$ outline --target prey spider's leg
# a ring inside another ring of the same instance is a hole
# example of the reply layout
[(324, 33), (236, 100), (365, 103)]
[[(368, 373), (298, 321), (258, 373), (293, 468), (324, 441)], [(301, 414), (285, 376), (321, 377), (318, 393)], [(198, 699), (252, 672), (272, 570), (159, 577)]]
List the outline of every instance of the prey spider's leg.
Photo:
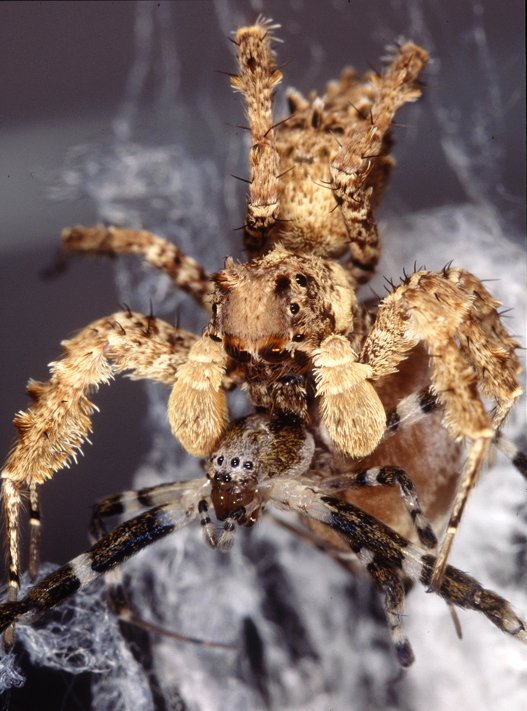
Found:
[[(90, 525), (90, 533), (93, 544), (108, 533), (104, 522), (106, 518), (122, 514), (127, 514), (147, 508), (174, 503), (195, 492), (200, 494), (200, 487), (196, 481), (190, 482), (174, 482), (133, 490), (126, 491), (104, 498), (95, 504)], [(195, 638), (159, 626), (136, 615), (133, 611), (124, 587), (121, 570), (119, 566), (108, 571), (104, 576), (108, 597), (112, 611), (121, 620), (156, 634), (195, 644), (226, 649), (234, 649), (233, 645)], [(206, 503), (206, 499), (201, 499), (198, 504), (197, 509), (202, 518), (202, 504)], [(208, 481), (204, 480), (203, 492), (204, 496), (210, 487)]]
[[(372, 516), (354, 505), (326, 495), (309, 484), (289, 478), (269, 483), (269, 495), (274, 505), (287, 510), (291, 509), (328, 525), (346, 541), (356, 555), (361, 552), (371, 560), (375, 559), (387, 568), (399, 571), (410, 579), (426, 587), (430, 586), (436, 559)], [(459, 607), (479, 611), (501, 630), (527, 644), (527, 630), (525, 622), (516, 614), (509, 602), (491, 591), (482, 587), (475, 579), (452, 566), (447, 565), (440, 586), (436, 592), (448, 602)]]
[(86, 585), (123, 562), (136, 553), (158, 540), (190, 523), (196, 516), (195, 502), (189, 500), (184, 507), (180, 504), (167, 504), (156, 507), (122, 524), (94, 544), (87, 552), (80, 555), (45, 578), (36, 585), (20, 600), (7, 602), (0, 606), (0, 631), (6, 630), (17, 620), (29, 623), (33, 621), (46, 611), (76, 592), (80, 587)]
[[(387, 411), (386, 422), (386, 429), (383, 437), (384, 441), (395, 434), (403, 428), (418, 422), (442, 407), (438, 397), (433, 391), (431, 387), (427, 387), (402, 399), (395, 408)], [(527, 455), (521, 450), (508, 437), (498, 430), (491, 442), (509, 459), (511, 464), (527, 479)]]
[(170, 384), (174, 382), (178, 368), (185, 360), (196, 337), (155, 318), (129, 312), (122, 312), (94, 322), (72, 339), (63, 342), (64, 354), (62, 360), (50, 364), (51, 378), (46, 382), (29, 381), (28, 390), (34, 401), (27, 410), (16, 413), (14, 424), (18, 431), (18, 438), (2, 470), (5, 525), (8, 539), (7, 561), (9, 573), (8, 599), (16, 599), (20, 566), (19, 544), (20, 512), (24, 493), (27, 487), (36, 487), (51, 477), (57, 471), (75, 460), (78, 452), (91, 431), (91, 417), (96, 407), (89, 399), (90, 392), (103, 383), (107, 383), (119, 372), (129, 371), (132, 379), (146, 378)]
[(330, 165), (333, 190), (348, 232), (350, 253), (348, 266), (355, 281), (359, 283), (367, 281), (371, 276), (379, 257), (379, 241), (376, 223), (373, 214), (376, 198), (376, 179), (377, 169), (385, 160), (389, 149), (388, 136), (395, 113), (404, 103), (417, 100), (421, 92), (416, 82), (428, 59), (428, 55), (423, 49), (412, 43), (405, 43), (396, 53), (390, 65), (381, 77), (370, 77), (378, 95), (371, 108), (370, 121), (361, 121), (347, 138)]
[(38, 485), (32, 482), (29, 486), (29, 550), (28, 571), (31, 580), (35, 580), (38, 574), (40, 559), (40, 545), (41, 523), (41, 516)]
[(430, 524), (423, 513), (413, 482), (402, 468), (390, 466), (370, 468), (357, 473), (351, 473), (325, 479), (322, 486), (323, 490), (327, 493), (338, 490), (353, 488), (384, 486), (390, 487), (399, 486), (401, 498), (412, 520), (421, 543), (428, 548), (434, 548), (437, 544), (437, 539)]
[(386, 439), (395, 434), (404, 427), (412, 425), (427, 416), (441, 407), (440, 403), (430, 387), (427, 387), (402, 399), (395, 407), (387, 411), (386, 416), (386, 429), (384, 433), (383, 439)]
[(522, 451), (510, 440), (499, 431), (494, 438), (494, 442), (499, 450), (508, 457), (508, 458), (518, 471), (527, 479), (527, 455)]
[(371, 555), (368, 550), (360, 549), (357, 554), (359, 559), (365, 565), (367, 570), (384, 594), (384, 606), (390, 632), (399, 663), (403, 667), (409, 667), (415, 659), (411, 645), (406, 634), (402, 620), (404, 609), (404, 587), (402, 581), (394, 570), (387, 566), (379, 559)]
[(209, 299), (211, 291), (210, 275), (193, 258), (186, 255), (174, 244), (166, 239), (144, 230), (133, 230), (107, 226), (99, 224), (93, 227), (77, 226), (65, 229), (62, 233), (61, 249), (64, 254), (77, 253), (86, 253), (96, 255), (134, 254), (142, 256), (147, 263), (165, 273), (173, 280), (176, 286), (187, 293), (203, 308), (210, 312), (211, 306)]
[(258, 24), (238, 29), (234, 39), (236, 45), (239, 74), (231, 77), (231, 86), (244, 95), (251, 137), (248, 211), (245, 229), (247, 248), (258, 247), (265, 241), (266, 234), (276, 223), (279, 209), (278, 178), (280, 172), (279, 157), (276, 147), (273, 123), (272, 106), (273, 92), (283, 76), (276, 67), (274, 53), (271, 48), (272, 30), (277, 28), (268, 22), (263, 21)]
[[(329, 525), (355, 549), (365, 548), (390, 567), (400, 570), (411, 579), (429, 588), (436, 561), (435, 557), (425, 552), (373, 517), (352, 505), (323, 495), (308, 512)], [(482, 587), (475, 579), (452, 566), (447, 565), (440, 587), (435, 591), (442, 597), (458, 607), (480, 611), (492, 622), (503, 631), (527, 643), (527, 630), (524, 622), (514, 611), (510, 603), (493, 592)], [(320, 503), (327, 507), (325, 514), (320, 507)]]

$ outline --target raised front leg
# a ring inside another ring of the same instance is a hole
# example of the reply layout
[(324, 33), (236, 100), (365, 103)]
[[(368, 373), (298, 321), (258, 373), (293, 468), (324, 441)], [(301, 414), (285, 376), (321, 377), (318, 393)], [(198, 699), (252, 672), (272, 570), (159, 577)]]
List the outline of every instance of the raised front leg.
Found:
[(354, 279), (359, 283), (367, 281), (374, 269), (379, 257), (379, 238), (373, 210), (378, 202), (385, 181), (383, 174), (387, 165), (386, 158), (389, 148), (389, 132), (396, 112), (405, 103), (417, 100), (422, 93), (416, 82), (428, 59), (428, 54), (420, 47), (412, 43), (407, 43), (396, 50), (392, 62), (381, 76), (372, 76), (371, 81), (376, 97), (369, 111), (369, 121), (358, 122), (345, 137), (341, 148), (331, 163), (331, 186), (348, 232), (350, 255), (348, 265)]
[(283, 76), (275, 65), (275, 57), (271, 47), (272, 31), (278, 27), (265, 20), (253, 26), (240, 28), (236, 33), (234, 41), (237, 47), (239, 74), (231, 77), (231, 84), (233, 88), (243, 94), (246, 104), (246, 110), (251, 136), (251, 146), (249, 158), (250, 172), (247, 217), (245, 228), (249, 248), (252, 242), (258, 245), (275, 223), (278, 215), (279, 205), (278, 187), (279, 161), (274, 132), (272, 109), (273, 92)]
[[(375, 323), (366, 340), (360, 359), (371, 367), (373, 380), (394, 372), (398, 365), (421, 340), (430, 354), (432, 390), (444, 410), (444, 424), (454, 439), (468, 438), (471, 442), (445, 537), (440, 547), (431, 584), (435, 589), (439, 588), (450, 550), (470, 491), (476, 481), (487, 454), (490, 444), (521, 391), (518, 377), (521, 367), (515, 352), (518, 344), (507, 332), (500, 319), (497, 309), (499, 304), (473, 275), (462, 270), (445, 268), (440, 274), (422, 270), (409, 276), (382, 302)], [(487, 412), (482, 396), (495, 403), (494, 413)]]
[(203, 308), (210, 312), (211, 306), (209, 297), (211, 289), (210, 275), (193, 258), (186, 255), (174, 244), (166, 239), (144, 230), (135, 230), (97, 225), (93, 227), (77, 226), (65, 229), (62, 234), (61, 248), (64, 255), (75, 253), (82, 253), (111, 256), (132, 254), (142, 256), (147, 263), (165, 273), (173, 280), (176, 286), (187, 293)]

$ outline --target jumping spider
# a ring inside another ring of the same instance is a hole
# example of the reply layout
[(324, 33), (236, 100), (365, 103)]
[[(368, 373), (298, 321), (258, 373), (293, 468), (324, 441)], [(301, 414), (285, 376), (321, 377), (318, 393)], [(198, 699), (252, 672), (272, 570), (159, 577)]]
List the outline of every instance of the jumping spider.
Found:
[[(240, 28), (234, 38), (240, 71), (230, 82), (245, 98), (251, 138), (249, 194), (244, 243), (252, 259), (240, 264), (229, 258), (220, 272), (211, 276), (174, 245), (150, 233), (105, 226), (72, 228), (63, 232), (64, 253), (137, 254), (170, 276), (212, 315), (201, 338), (153, 317), (124, 311), (92, 323), (64, 345), (64, 358), (52, 364), (50, 381), (28, 383), (33, 405), (13, 420), (20, 436), (2, 471), (10, 578), (7, 603), (0, 607), (0, 624), (11, 644), (15, 619), (29, 620), (144, 547), (199, 517), (207, 543), (226, 551), (232, 545), (236, 525), (252, 526), (268, 504), (299, 513), (311, 521), (311, 537), (339, 556), (351, 550), (384, 591), (386, 613), (400, 663), (408, 667), (414, 657), (402, 627), (403, 577), (419, 581), (455, 605), (479, 610), (504, 631), (527, 641), (526, 627), (507, 602), (446, 562), (466, 498), (492, 443), (501, 444), (525, 475), (525, 458), (498, 431), (520, 392), (515, 341), (501, 324), (496, 301), (474, 275), (450, 266), (438, 273), (418, 269), (377, 305), (359, 303), (355, 290), (373, 274), (380, 250), (374, 214), (393, 162), (390, 156), (390, 128), (397, 109), (420, 96), (418, 78), (428, 59), (425, 50), (407, 41), (394, 49), (384, 73), (360, 76), (348, 68), (320, 97), (289, 91), (290, 116), (273, 124), (271, 96), (281, 77), (271, 48), (275, 26), (261, 19), (253, 26)], [(148, 378), (172, 386), (167, 413), (172, 432), (190, 453), (207, 458), (206, 478), (111, 496), (99, 503), (93, 523), (98, 540), (91, 549), (43, 580), (17, 603), (20, 563), (18, 535), (21, 503), (27, 489), (30, 503), (30, 575), (36, 576), (38, 564), (38, 486), (73, 459), (91, 430), (91, 391), (123, 371), (133, 379)], [(437, 542), (432, 528), (450, 508), (461, 441), (467, 437), (470, 444), (458, 494), (454, 500), (448, 532), (436, 558), (385, 525), (416, 534), (424, 548), (433, 549)], [(229, 424), (226, 391), (243, 386), (257, 414)], [(367, 487), (399, 488), (408, 516), (390, 496), (358, 496), (353, 490)], [(105, 535), (104, 517), (154, 507)], [(218, 537), (209, 516), (211, 505), (224, 530)], [(408, 446), (408, 424), (413, 424), (413, 445)], [(493, 413), (487, 412), (482, 397), (494, 403)]]

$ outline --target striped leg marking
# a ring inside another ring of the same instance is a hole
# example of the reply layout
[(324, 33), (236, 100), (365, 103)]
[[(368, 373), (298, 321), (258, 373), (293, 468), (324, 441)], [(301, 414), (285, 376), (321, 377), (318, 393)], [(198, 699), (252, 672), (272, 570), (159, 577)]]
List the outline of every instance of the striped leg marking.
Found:
[(36, 484), (32, 483), (29, 487), (29, 498), (30, 512), (29, 523), (30, 527), (29, 536), (29, 561), (28, 568), (30, 577), (33, 582), (38, 575), (40, 560), (41, 515), (38, 488)]
[(88, 552), (82, 554), (52, 573), (31, 589), (25, 597), (18, 601), (8, 602), (0, 606), (0, 631), (5, 630), (16, 621), (31, 622), (44, 612), (73, 594), (82, 586), (86, 585), (119, 565), (136, 553), (158, 540), (190, 523), (197, 514), (194, 509), (182, 510), (180, 506), (164, 505), (150, 510), (124, 523), (94, 544)]
[(363, 549), (356, 552), (359, 558), (384, 594), (384, 604), (386, 616), (394, 647), (400, 664), (405, 668), (410, 666), (415, 660), (414, 654), (403, 625), (402, 618), (404, 611), (404, 589), (402, 581), (395, 571), (385, 565), (368, 551)]
[(437, 539), (430, 524), (424, 515), (413, 483), (403, 469), (396, 467), (387, 466), (371, 468), (355, 474), (349, 474), (324, 481), (324, 490), (328, 492), (353, 488), (384, 486), (390, 487), (399, 486), (402, 501), (411, 517), (421, 543), (428, 548), (434, 548), (437, 544)]
[[(404, 575), (426, 587), (430, 586), (437, 559), (411, 543), (384, 524), (355, 506), (323, 495), (320, 499), (326, 509), (326, 516), (318, 505), (312, 508), (312, 515), (330, 526), (355, 550), (367, 549), (375, 559), (389, 568), (401, 571)], [(492, 591), (484, 588), (473, 577), (447, 564), (437, 593), (447, 601), (461, 608), (475, 610), (481, 612), (495, 625), (504, 632), (516, 637), (522, 642), (527, 643), (527, 630), (525, 622), (516, 614), (509, 602)]]

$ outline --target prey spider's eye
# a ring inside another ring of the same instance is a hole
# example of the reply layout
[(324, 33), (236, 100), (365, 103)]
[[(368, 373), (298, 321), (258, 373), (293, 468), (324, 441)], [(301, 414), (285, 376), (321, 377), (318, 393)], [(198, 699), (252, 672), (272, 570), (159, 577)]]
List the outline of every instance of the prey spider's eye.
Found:
[(233, 458), (231, 461), (231, 467), (235, 468), (238, 467), (239, 463), (240, 463), (239, 458)]
[(290, 306), (290, 311), (292, 314), (296, 314), (299, 312), (300, 308), (299, 304), (297, 303), (292, 303)]
[(222, 455), (217, 458), (217, 464), (221, 466), (222, 465), (224, 461), (224, 457)]
[(307, 277), (303, 274), (300, 273), (295, 276), (295, 280), (299, 285), (303, 287), (307, 286)]
[(248, 470), (252, 470), (254, 465), (252, 461), (246, 461), (243, 466), (244, 466), (244, 468)]

